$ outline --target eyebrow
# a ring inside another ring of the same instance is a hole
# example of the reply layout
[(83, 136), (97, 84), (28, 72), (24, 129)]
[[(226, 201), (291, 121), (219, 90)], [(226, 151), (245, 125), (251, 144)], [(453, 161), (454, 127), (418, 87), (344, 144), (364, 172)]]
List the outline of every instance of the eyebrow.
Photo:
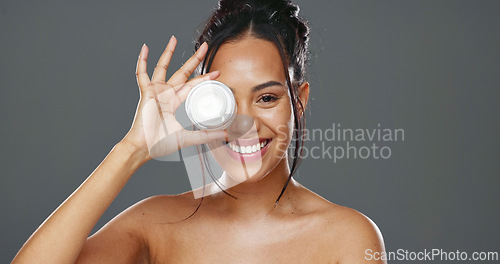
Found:
[(268, 87), (278, 85), (278, 86), (282, 86), (284, 85), (279, 82), (275, 81), (268, 81), (268, 82), (257, 85), (252, 88), (252, 92), (256, 92), (263, 89)]
[[(283, 84), (277, 81), (269, 81), (255, 86), (252, 88), (252, 92), (256, 92), (271, 86), (283, 86)], [(234, 94), (234, 90), (231, 88), (230, 88), (232, 91)]]

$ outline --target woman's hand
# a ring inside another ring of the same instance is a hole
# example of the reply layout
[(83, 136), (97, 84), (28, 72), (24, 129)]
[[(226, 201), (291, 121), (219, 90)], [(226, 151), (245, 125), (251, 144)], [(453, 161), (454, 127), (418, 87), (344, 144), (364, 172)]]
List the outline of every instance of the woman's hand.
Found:
[(207, 46), (205, 42), (186, 63), (166, 81), (166, 73), (176, 45), (176, 38), (172, 36), (165, 50), (161, 56), (155, 68), (152, 78), (150, 79), (147, 73), (147, 65), (148, 47), (143, 44), (138, 60), (136, 70), (137, 81), (140, 91), (140, 99), (133, 122), (132, 127), (122, 141), (130, 144), (146, 154), (146, 160), (163, 156), (170, 154), (183, 147), (210, 142), (216, 139), (223, 139), (227, 136), (225, 131), (189, 131), (184, 129), (175, 118), (175, 111), (186, 99), (189, 92), (193, 86), (203, 81), (216, 79), (220, 73), (214, 72), (196, 77), (188, 81), (189, 77), (202, 61), (207, 51)]

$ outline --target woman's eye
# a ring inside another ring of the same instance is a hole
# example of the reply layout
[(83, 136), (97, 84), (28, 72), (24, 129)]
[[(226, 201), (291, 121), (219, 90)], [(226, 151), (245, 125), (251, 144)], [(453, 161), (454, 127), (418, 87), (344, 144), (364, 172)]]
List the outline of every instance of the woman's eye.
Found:
[(265, 103), (273, 102), (274, 101), (278, 99), (278, 98), (275, 97), (270, 95), (265, 95), (261, 97), (260, 101), (264, 102)]

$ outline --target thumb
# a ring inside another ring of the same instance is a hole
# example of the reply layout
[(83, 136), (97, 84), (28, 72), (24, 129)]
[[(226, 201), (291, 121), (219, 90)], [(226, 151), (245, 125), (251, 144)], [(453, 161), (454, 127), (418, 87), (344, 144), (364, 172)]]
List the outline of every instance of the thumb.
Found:
[(227, 135), (227, 131), (225, 130), (206, 130), (190, 131), (184, 130), (182, 135), (180, 139), (180, 142), (181, 148), (189, 146), (203, 144), (208, 143), (215, 140), (227, 140), (228, 136)]

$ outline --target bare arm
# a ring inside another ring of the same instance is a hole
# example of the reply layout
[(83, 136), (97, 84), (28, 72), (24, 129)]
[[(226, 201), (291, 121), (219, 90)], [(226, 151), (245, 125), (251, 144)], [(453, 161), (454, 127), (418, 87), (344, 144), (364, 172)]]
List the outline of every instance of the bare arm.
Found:
[(126, 143), (118, 143), (104, 160), (79, 188), (60, 205), (26, 242), (12, 263), (74, 263), (81, 251), (91, 230), (137, 168), (146, 161), (145, 155)]
[[(172, 37), (161, 57), (150, 80), (146, 70), (148, 50), (147, 46), (143, 46), (138, 60), (136, 74), (141, 96), (132, 126), (123, 140), (115, 146), (104, 160), (79, 188), (58, 207), (32, 235), (17, 254), (12, 263), (73, 263), (78, 259), (79, 263), (85, 262), (89, 263), (105, 262), (111, 257), (120, 256), (113, 263), (136, 261), (143, 257), (144, 249), (139, 230), (140, 225), (133, 222), (133, 211), (128, 210), (109, 223), (97, 235), (87, 239), (93, 227), (136, 170), (152, 157), (167, 155), (185, 146), (205, 143), (226, 137), (225, 131), (188, 131), (183, 129), (175, 119), (175, 111), (186, 98), (191, 88), (199, 82), (217, 78), (220, 73), (214, 72), (188, 80), (188, 78), (204, 57), (206, 52), (206, 44), (202, 45), (196, 53), (165, 83), (166, 72), (176, 45), (176, 39)], [(164, 130), (165, 125), (169, 131)]]

